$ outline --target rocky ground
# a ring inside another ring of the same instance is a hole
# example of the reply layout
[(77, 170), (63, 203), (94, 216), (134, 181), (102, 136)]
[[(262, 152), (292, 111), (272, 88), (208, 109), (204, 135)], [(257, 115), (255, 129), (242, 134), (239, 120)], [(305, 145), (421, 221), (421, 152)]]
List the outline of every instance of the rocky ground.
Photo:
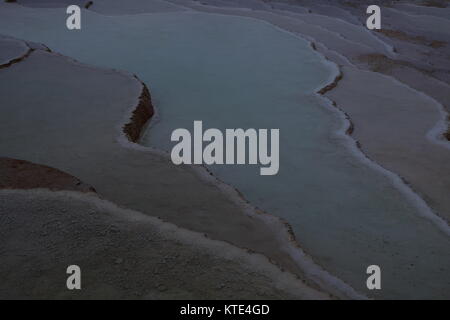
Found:
[[(2, 282), (0, 289), (0, 299), (256, 299), (328, 299), (328, 296), (308, 287), (290, 273), (282, 271), (271, 263), (263, 255), (252, 254), (225, 243), (206, 239), (203, 235), (183, 230), (154, 218), (132, 211), (123, 209), (94, 195), (84, 195), (78, 192), (52, 192), (44, 190), (18, 191), (0, 191), (0, 250), (1, 254), (0, 275)], [(81, 290), (68, 290), (66, 286), (66, 270), (69, 265), (78, 265), (81, 269)]]

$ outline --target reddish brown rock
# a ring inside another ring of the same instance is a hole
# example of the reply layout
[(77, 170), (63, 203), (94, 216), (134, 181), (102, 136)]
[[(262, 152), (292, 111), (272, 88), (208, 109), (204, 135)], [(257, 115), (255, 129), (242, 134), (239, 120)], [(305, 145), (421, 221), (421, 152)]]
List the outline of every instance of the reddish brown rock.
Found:
[(123, 128), (123, 130), (127, 137), (131, 142), (137, 142), (141, 135), (143, 129), (147, 123), (154, 114), (154, 109), (151, 101), (151, 97), (148, 88), (143, 83), (143, 89), (141, 94), (139, 98), (139, 102), (136, 108), (133, 112), (130, 122), (126, 124)]
[(95, 192), (94, 188), (82, 182), (77, 178), (59, 170), (47, 166), (36, 164), (26, 161), (8, 158), (0, 158), (0, 189), (29, 189), (44, 188), (52, 190), (67, 190), (83, 192)]

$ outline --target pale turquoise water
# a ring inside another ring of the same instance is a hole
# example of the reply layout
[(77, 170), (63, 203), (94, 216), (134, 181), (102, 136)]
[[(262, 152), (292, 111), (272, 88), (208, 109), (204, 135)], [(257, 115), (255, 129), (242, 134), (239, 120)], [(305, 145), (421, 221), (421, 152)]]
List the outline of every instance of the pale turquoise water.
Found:
[(105, 17), (90, 13), (84, 15), (83, 32), (69, 32), (64, 28), (65, 16), (60, 10), (40, 10), (22, 9), (14, 16), (1, 8), (0, 13), (0, 30), (4, 33), (45, 43), (54, 50), (90, 64), (126, 70), (135, 73), (149, 85), (160, 119), (146, 135), (144, 143), (167, 150), (171, 150), (170, 135), (175, 128), (191, 128), (193, 120), (203, 120), (205, 128), (280, 128), (280, 172), (276, 177), (259, 176), (259, 166), (215, 166), (211, 168), (218, 177), (236, 187), (255, 205), (273, 214), (284, 218), (291, 224), (300, 244), (317, 262), (361, 292), (370, 294), (365, 288), (367, 265), (379, 264), (383, 271), (383, 297), (450, 297), (450, 241), (427, 220), (420, 218), (416, 210), (391, 184), (385, 177), (362, 164), (333, 132), (342, 125), (336, 114), (327, 110), (312, 93), (329, 79), (331, 71), (305, 42), (260, 21), (235, 17), (190, 13), (177, 13), (114, 17)]

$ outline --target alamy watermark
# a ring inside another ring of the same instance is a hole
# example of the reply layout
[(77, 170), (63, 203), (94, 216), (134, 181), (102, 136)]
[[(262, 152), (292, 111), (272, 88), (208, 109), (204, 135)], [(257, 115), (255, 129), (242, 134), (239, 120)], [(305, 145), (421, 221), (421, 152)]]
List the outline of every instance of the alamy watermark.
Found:
[[(66, 12), (69, 16), (66, 21), (66, 25), (69, 30), (81, 30), (81, 8), (76, 5), (71, 5), (67, 8)], [(370, 15), (366, 21), (366, 25), (369, 30), (377, 30), (381, 29), (381, 8), (377, 5), (371, 5), (367, 7), (366, 13)]]
[(269, 142), (269, 129), (226, 129), (224, 134), (219, 129), (211, 128), (203, 132), (203, 125), (202, 121), (194, 121), (193, 134), (187, 129), (182, 128), (174, 130), (171, 136), (171, 142), (178, 142), (173, 148), (171, 154), (172, 162), (177, 165), (185, 164), (228, 165), (241, 165), (245, 164), (254, 165), (261, 164), (260, 174), (265, 176), (270, 175), (276, 175), (279, 171), (279, 129), (270, 129), (270, 145)]
[(369, 276), (366, 282), (366, 285), (369, 290), (381, 290), (381, 268), (377, 265), (372, 265), (368, 267), (366, 272)]
[(81, 290), (81, 268), (77, 265), (71, 265), (67, 267), (66, 272), (69, 276), (66, 281), (66, 283), (67, 289), (72, 290)]
[(367, 9), (366, 14), (371, 14), (368, 18), (366, 22), (366, 25), (369, 30), (375, 30), (373, 29), (380, 30), (381, 28), (381, 9), (379, 6), (375, 5), (370, 5)]

